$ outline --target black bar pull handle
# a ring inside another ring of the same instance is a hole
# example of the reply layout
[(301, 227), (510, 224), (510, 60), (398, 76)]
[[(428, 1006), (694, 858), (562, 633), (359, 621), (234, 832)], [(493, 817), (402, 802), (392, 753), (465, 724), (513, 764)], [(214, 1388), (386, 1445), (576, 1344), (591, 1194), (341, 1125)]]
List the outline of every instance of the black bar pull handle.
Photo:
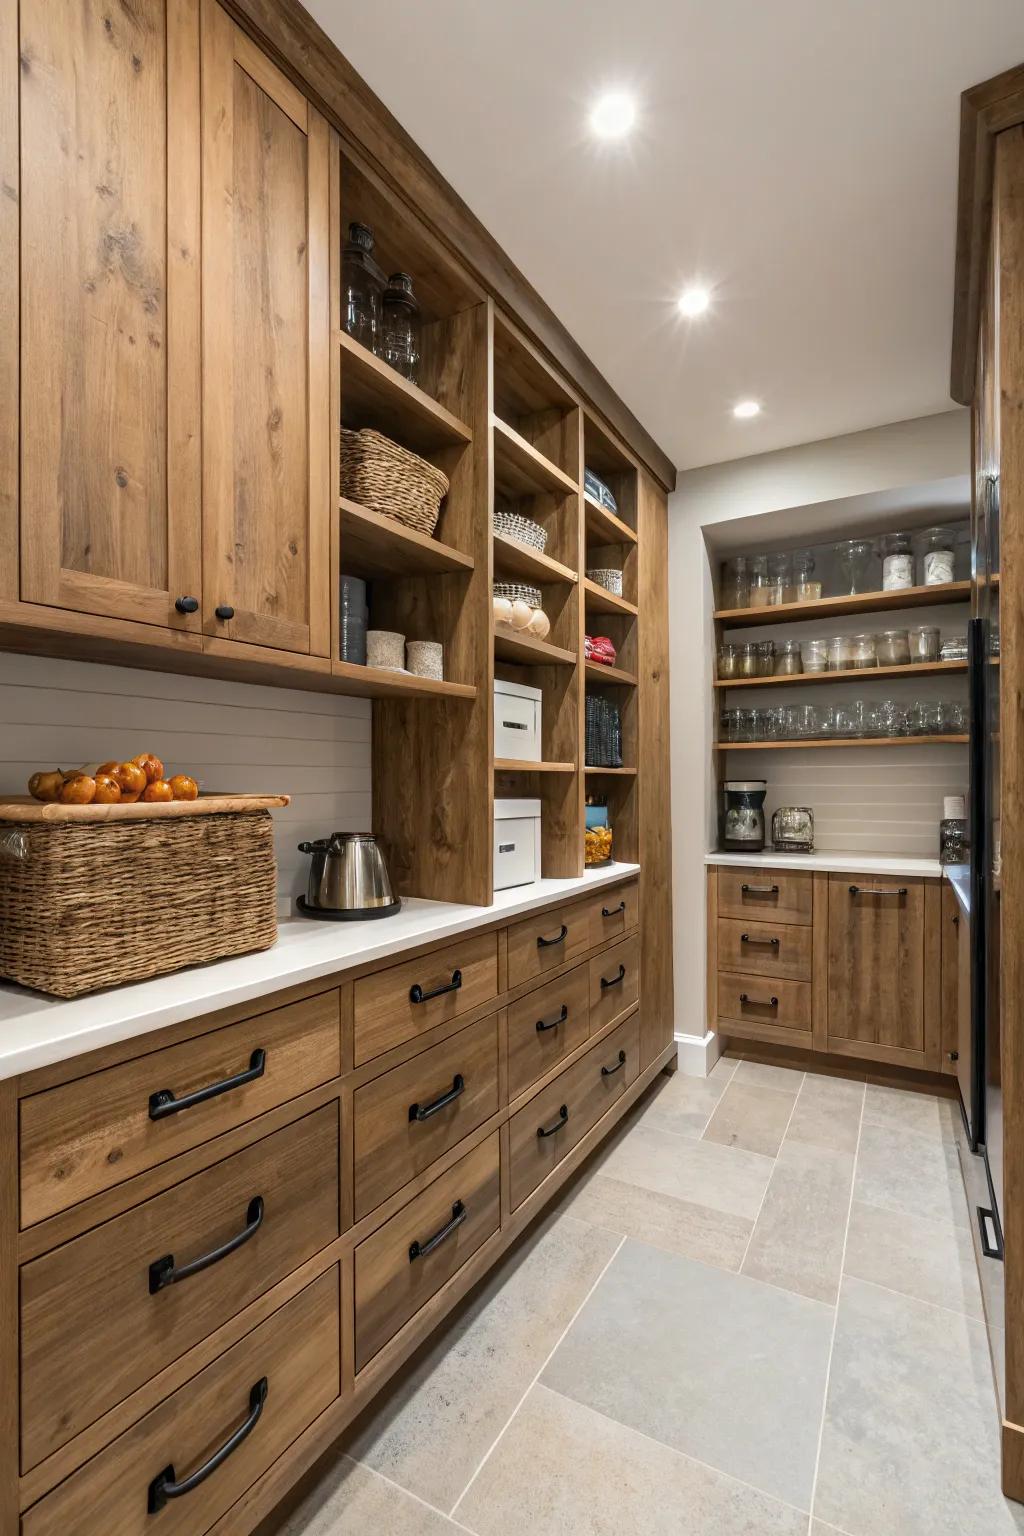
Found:
[(626, 968), (624, 964), (620, 963), (618, 973), (615, 977), (609, 979), (602, 976), (600, 979), (601, 990), (605, 990), (620, 984), (624, 980), (626, 973)]
[(188, 1494), (208, 1479), (250, 1435), (261, 1417), (268, 1393), (268, 1381), (265, 1376), (252, 1386), (249, 1397), (249, 1411), (245, 1420), (210, 1458), (187, 1478), (177, 1481), (173, 1464), (166, 1467), (149, 1485), (147, 1507), (150, 1514), (162, 1511), (168, 1501)]
[(422, 1122), (430, 1118), (455, 1100), (463, 1093), (465, 1086), (464, 1078), (460, 1073), (453, 1078), (452, 1088), (433, 1101), (425, 1105), (421, 1106), (418, 1102), (410, 1105), (408, 1115), (409, 1121)]
[(602, 1076), (606, 1077), (612, 1075), (619, 1070), (625, 1065), (627, 1059), (625, 1050), (620, 1050), (618, 1054), (618, 1058), (616, 1063), (610, 1067), (606, 1066), (602, 1066), (601, 1071)]
[(606, 919), (625, 912), (626, 908), (626, 903), (623, 898), (618, 906), (612, 909), (602, 907), (602, 917)]
[(451, 1219), (432, 1236), (423, 1242), (415, 1241), (409, 1247), (409, 1258), (410, 1264), (419, 1258), (426, 1257), (442, 1243), (466, 1220), (468, 1212), (462, 1200), (457, 1200), (452, 1207)]
[(248, 1069), (233, 1076), (212, 1084), (179, 1098), (169, 1089), (162, 1089), (152, 1094), (149, 1100), (149, 1119), (157, 1120), (190, 1108), (254, 1081), (263, 1076), (266, 1064), (266, 1051), (260, 1047), (252, 1052)]
[(441, 986), (425, 992), (420, 984), (415, 984), (411, 987), (409, 995), (411, 1004), (419, 1004), (460, 989), (462, 985), (462, 974), (460, 969), (454, 969), (450, 983)]
[(551, 947), (563, 943), (568, 933), (568, 929), (567, 925), (563, 923), (558, 934), (551, 938), (546, 938), (542, 936), (538, 936), (537, 941), (537, 947), (542, 948)]
[(256, 1234), (263, 1222), (265, 1209), (262, 1196), (255, 1196), (249, 1203), (246, 1214), (246, 1224), (242, 1230), (219, 1247), (184, 1265), (176, 1267), (173, 1254), (167, 1254), (149, 1265), (149, 1289), (151, 1294), (184, 1280), (216, 1264), (249, 1242)]
[(775, 995), (766, 1000), (751, 999), (746, 992), (739, 994), (739, 1000), (741, 1004), (751, 1004), (759, 1006), (767, 1006), (777, 1008), (779, 1004), (779, 999)]
[(568, 1120), (569, 1116), (569, 1109), (564, 1103), (559, 1110), (559, 1119), (551, 1126), (547, 1128), (542, 1127), (538, 1127), (537, 1132), (538, 1138), (543, 1138), (551, 1136), (564, 1127)]
[(548, 1031), (556, 1028), (567, 1020), (569, 1012), (568, 1005), (563, 1004), (559, 1013), (554, 1019), (547, 1021), (541, 1019), (536, 1021), (536, 1029), (539, 1033)]
[(750, 944), (762, 945), (770, 947), (778, 947), (781, 940), (777, 937), (771, 937), (763, 938), (751, 935), (744, 932), (741, 936), (741, 943)]
[(775, 883), (767, 886), (751, 885), (744, 882), (741, 886), (741, 893), (745, 894), (760, 895), (774, 895), (779, 893), (779, 886)]
[(903, 897), (908, 894), (908, 887), (861, 887), (852, 883), (849, 888), (850, 896), (867, 895), (892, 896)]

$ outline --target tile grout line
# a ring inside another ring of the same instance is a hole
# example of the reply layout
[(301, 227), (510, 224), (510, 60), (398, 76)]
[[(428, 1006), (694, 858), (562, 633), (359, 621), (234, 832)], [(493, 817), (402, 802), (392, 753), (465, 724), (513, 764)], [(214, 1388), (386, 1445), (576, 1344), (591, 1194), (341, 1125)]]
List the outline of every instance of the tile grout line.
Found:
[(467, 1536), (478, 1536), (471, 1528), (454, 1519), (453, 1515), (445, 1515), (444, 1511), (431, 1504), (420, 1495), (398, 1483), (377, 1468), (352, 1456), (346, 1452), (342, 1452), (340, 1456), (375, 1477), (404, 1496), (411, 1499), (424, 1508), (453, 1524), (456, 1529), (467, 1533)]
[(867, 1097), (867, 1086), (865, 1082), (858, 1128), (857, 1144), (854, 1156), (842, 1251), (839, 1270), (839, 1276), (823, 1393), (821, 1415), (808, 1522), (808, 1536), (812, 1534), (825, 1423), (841, 1296), (857, 1174), (861, 1141)]
[(969, 1323), (975, 1323), (983, 1327), (987, 1326), (984, 1319), (956, 1308), (949, 1307), (903, 1291), (898, 1290), (852, 1272), (846, 1273), (844, 1270), (845, 1278), (854, 1280), (857, 1284), (868, 1285), (884, 1293), (912, 1303), (934, 1309), (951, 1316), (960, 1318)]
[(453, 1519), (458, 1508), (519, 1411), (533, 1387), (537, 1384), (541, 1375), (602, 1280), (627, 1239), (624, 1234), (613, 1251), (543, 1361), (496, 1437), (483, 1456), (479, 1464), (453, 1505), (449, 1515)]
[[(778, 1151), (772, 1159), (773, 1166), (761, 1198), (755, 1218), (751, 1228), (737, 1274), (742, 1274), (744, 1265), (748, 1256), (759, 1219), (763, 1209), (778, 1160)], [(802, 1074), (800, 1085), (794, 1098), (784, 1131), (779, 1143), (779, 1152), (787, 1135), (798, 1103), (806, 1081), (806, 1074)]]

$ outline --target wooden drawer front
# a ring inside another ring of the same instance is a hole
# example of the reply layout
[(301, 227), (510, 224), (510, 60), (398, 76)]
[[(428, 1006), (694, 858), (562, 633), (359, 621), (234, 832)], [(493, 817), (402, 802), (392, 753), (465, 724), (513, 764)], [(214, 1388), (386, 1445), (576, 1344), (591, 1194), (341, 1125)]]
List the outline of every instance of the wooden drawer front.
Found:
[(481, 1005), (497, 995), (497, 935), (493, 932), (462, 938), (448, 946), (386, 970), (362, 978), (354, 983), (354, 1019), (355, 1065), (359, 1065)]
[(508, 1094), (511, 1101), (587, 1040), (589, 1032), (589, 968), (584, 964), (541, 986), (508, 1007)]
[(610, 941), (638, 927), (639, 921), (639, 882), (634, 882), (594, 896), (589, 906), (589, 946), (593, 947)]
[(547, 1086), (510, 1120), (510, 1169), (512, 1209), (516, 1209), (595, 1124), (639, 1073), (639, 1019), (633, 1015)]
[(810, 871), (775, 870), (750, 867), (719, 866), (718, 871), (718, 917), (811, 925), (813, 910), (813, 877)]
[(507, 931), (508, 955), (508, 986), (512, 988), (562, 966), (584, 954), (591, 944), (590, 931), (590, 901), (584, 901), (535, 915), (510, 926)]
[[(333, 1240), (339, 1233), (338, 1107), (333, 1103), (31, 1263), (21, 1269), (22, 1431), (24, 1470), (29, 1469)], [(171, 1256), (179, 1268), (217, 1249), (259, 1221), (253, 1237), (212, 1266), (153, 1291), (153, 1264)], [(262, 1199), (262, 1215), (252, 1202)]]
[[(340, 998), (336, 989), (129, 1061), (24, 1099), (20, 1108), (21, 1223), (30, 1225), (237, 1126), (340, 1074)], [(166, 1092), (178, 1099), (251, 1072), (252, 1078), (185, 1109), (151, 1116), (151, 1098)]]
[[(338, 1397), (340, 1389), (339, 1271), (336, 1265), (161, 1403), (22, 1516), (22, 1536), (68, 1536), (102, 1531), (104, 1536), (199, 1536), (208, 1531), (319, 1414)], [(200, 1485), (149, 1513), (150, 1502), (161, 1473), (180, 1481), (192, 1476), (249, 1419), (259, 1399), (252, 1393), (265, 1378), (267, 1395), (258, 1419), (250, 1433)]]
[[(353, 1097), (354, 1141), (355, 1217), (359, 1220), (393, 1192), (401, 1188), (498, 1109), (498, 1033), (496, 1016), (476, 1023), (355, 1091)], [(430, 1109), (439, 1099), (453, 1094), (449, 1102), (437, 1110)]]
[(766, 979), (761, 976), (720, 973), (718, 979), (718, 1014), (721, 1019), (773, 1025), (803, 1031), (811, 1030), (811, 983), (778, 979)]
[(639, 936), (633, 936), (613, 946), (590, 960), (589, 971), (591, 1034), (595, 1032), (611, 1022), (637, 1001), (639, 994), (639, 975), (640, 953)]
[(806, 926), (721, 919), (718, 923), (718, 957), (720, 970), (806, 981), (811, 980), (812, 948), (812, 929)]
[(390, 1338), (453, 1276), (500, 1224), (499, 1159), (498, 1134), (492, 1134), (355, 1249), (355, 1300), (356, 1370), (361, 1370)]

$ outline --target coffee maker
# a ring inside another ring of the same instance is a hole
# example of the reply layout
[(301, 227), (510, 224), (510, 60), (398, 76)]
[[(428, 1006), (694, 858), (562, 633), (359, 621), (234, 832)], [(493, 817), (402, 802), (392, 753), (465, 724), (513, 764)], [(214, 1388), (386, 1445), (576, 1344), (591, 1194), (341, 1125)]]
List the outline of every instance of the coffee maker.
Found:
[(753, 854), (763, 851), (765, 837), (765, 826), (763, 810), (767, 786), (765, 780), (733, 780), (724, 782), (724, 810), (722, 836), (723, 847), (725, 851)]

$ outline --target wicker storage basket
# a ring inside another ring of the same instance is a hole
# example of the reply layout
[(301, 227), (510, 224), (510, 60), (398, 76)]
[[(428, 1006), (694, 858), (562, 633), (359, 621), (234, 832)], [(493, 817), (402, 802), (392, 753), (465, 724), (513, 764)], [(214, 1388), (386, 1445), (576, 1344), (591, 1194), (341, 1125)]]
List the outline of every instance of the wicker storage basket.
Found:
[(355, 431), (341, 428), (340, 494), (367, 508), (428, 536), (433, 534), (438, 522), (441, 503), (449, 490), (449, 481), (442, 471), (380, 433), (366, 428)]
[(268, 947), (276, 942), (276, 873), (271, 816), (264, 810), (155, 819), (100, 821), (7, 822), (0, 826), (0, 974), (11, 981), (65, 998)]

